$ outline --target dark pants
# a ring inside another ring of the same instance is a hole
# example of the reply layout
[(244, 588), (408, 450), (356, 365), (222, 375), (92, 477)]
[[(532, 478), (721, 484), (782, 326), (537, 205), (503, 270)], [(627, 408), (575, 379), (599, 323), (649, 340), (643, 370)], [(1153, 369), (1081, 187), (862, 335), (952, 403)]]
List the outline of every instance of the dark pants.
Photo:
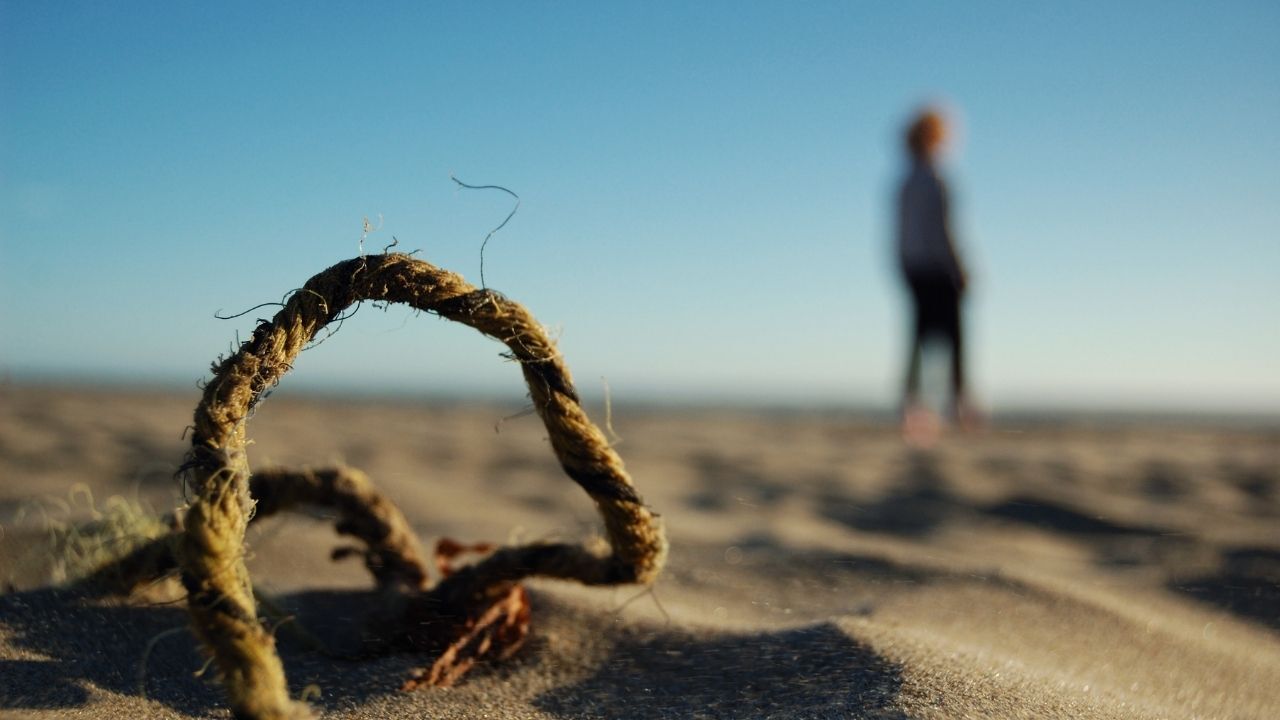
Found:
[(913, 299), (914, 309), (914, 331), (910, 343), (907, 374), (905, 384), (906, 402), (911, 403), (919, 397), (921, 356), (924, 343), (932, 336), (940, 337), (949, 347), (951, 358), (950, 376), (952, 400), (958, 402), (965, 390), (963, 351), (963, 338), (961, 326), (960, 309), (962, 294), (957, 284), (951, 277), (944, 275), (908, 276), (907, 281)]

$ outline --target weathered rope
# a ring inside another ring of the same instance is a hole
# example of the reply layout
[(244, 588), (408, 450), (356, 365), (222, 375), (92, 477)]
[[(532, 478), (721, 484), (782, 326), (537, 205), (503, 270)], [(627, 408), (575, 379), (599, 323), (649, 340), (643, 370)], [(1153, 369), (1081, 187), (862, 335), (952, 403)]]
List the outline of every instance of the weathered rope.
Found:
[[(417, 539), (401, 511), (388, 499), (377, 491), (364, 473), (348, 467), (294, 470), (275, 468), (256, 471), (251, 478), (250, 491), (256, 503), (254, 520), (276, 514), (301, 504), (315, 505), (337, 509), (339, 514), (335, 528), (338, 533), (354, 537), (366, 544), (363, 550), (347, 548), (364, 556), (366, 566), (374, 577), (380, 589), (424, 590), (428, 584), (427, 565)], [(351, 553), (337, 552), (335, 557)]]
[(576, 580), (589, 584), (652, 583), (665, 560), (666, 543), (659, 521), (640, 500), (620, 459), (583, 411), (566, 366), (543, 328), (524, 307), (491, 290), (477, 290), (459, 276), (399, 253), (344, 260), (311, 278), (269, 322), (263, 321), (236, 354), (217, 364), (196, 410), (188, 465), (196, 496), (184, 519), (185, 530), (178, 552), (195, 631), (215, 657), (237, 718), (285, 718), (309, 716), (306, 706), (288, 698), (283, 668), (270, 634), (258, 623), (251, 584), (243, 559), (245, 528), (254, 510), (246, 448), (245, 422), (262, 395), (282, 378), (302, 349), (350, 305), (366, 300), (403, 303), (467, 325), (504, 343), (520, 363), (535, 409), (545, 424), (554, 451), (566, 473), (588, 493), (600, 511), (611, 550), (601, 554), (577, 545), (545, 544), (505, 549), (455, 574), (412, 604), (405, 618), (420, 618), (440, 608), (452, 613), (475, 599), (501, 594), (503, 585), (534, 574)]
[[(400, 509), (377, 490), (365, 474), (353, 468), (340, 466), (328, 468), (292, 470), (273, 468), (256, 471), (250, 479), (250, 493), (256, 504), (251, 524), (301, 505), (317, 506), (336, 510), (335, 531), (361, 541), (365, 548), (347, 547), (334, 551), (334, 560), (352, 554), (361, 554), (379, 589), (422, 590), (428, 586), (428, 568), (417, 539)], [(178, 549), (185, 535), (182, 512), (173, 512), (159, 520), (169, 527), (169, 532), (141, 543), (75, 581), (71, 586), (87, 596), (128, 595), (144, 584), (156, 582), (178, 569)]]

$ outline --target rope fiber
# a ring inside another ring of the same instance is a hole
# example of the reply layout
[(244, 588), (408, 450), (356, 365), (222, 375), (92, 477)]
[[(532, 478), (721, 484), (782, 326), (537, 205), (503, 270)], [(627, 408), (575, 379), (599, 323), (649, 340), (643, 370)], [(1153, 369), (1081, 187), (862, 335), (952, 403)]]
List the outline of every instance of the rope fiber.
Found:
[[(283, 667), (272, 636), (258, 620), (251, 581), (245, 566), (245, 530), (255, 511), (273, 512), (295, 502), (328, 501), (343, 509), (347, 530), (367, 542), (366, 563), (381, 587), (396, 586), (406, 596), (400, 621), (405, 628), (431, 627), (430, 631), (407, 632), (410, 647), (435, 652), (445, 648), (460, 628), (443, 618), (475, 619), (523, 577), (546, 576), (594, 585), (653, 584), (663, 565), (668, 549), (660, 521), (642, 502), (619, 456), (584, 412), (566, 365), (545, 330), (523, 306), (492, 290), (475, 288), (460, 276), (404, 254), (388, 253), (345, 260), (312, 277), (270, 321), (262, 321), (235, 354), (216, 364), (195, 412), (191, 448), (186, 464), (194, 494), (175, 548), (195, 633), (217, 663), (235, 717), (259, 720), (312, 717), (308, 706), (289, 697)], [(565, 472), (592, 498), (602, 518), (609, 547), (607, 551), (574, 544), (542, 543), (504, 548), (428, 587), (416, 540), (395, 506), (381, 505), (364, 476), (345, 471), (272, 472), (253, 477), (248, 461), (246, 423), (258, 401), (285, 376), (300, 352), (348, 308), (363, 301), (401, 303), (464, 324), (504, 343), (520, 366), (535, 409), (547, 429), (551, 446)]]

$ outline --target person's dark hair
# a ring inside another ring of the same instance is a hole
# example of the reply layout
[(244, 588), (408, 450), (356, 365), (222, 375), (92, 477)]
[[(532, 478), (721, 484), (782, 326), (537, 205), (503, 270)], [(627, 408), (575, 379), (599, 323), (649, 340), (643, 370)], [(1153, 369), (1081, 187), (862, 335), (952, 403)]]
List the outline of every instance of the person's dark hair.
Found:
[(930, 156), (942, 143), (945, 138), (947, 129), (944, 116), (937, 110), (933, 108), (926, 108), (918, 113), (913, 119), (908, 127), (905, 137), (907, 149), (913, 156), (922, 158)]

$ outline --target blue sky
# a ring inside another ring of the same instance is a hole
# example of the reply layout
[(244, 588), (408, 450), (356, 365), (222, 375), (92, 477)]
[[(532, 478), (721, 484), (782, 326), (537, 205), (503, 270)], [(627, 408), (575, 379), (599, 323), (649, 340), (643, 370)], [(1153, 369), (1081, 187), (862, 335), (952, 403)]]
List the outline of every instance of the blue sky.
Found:
[[(889, 252), (891, 191), (901, 168), (900, 125), (921, 101), (943, 99), (959, 110), (963, 136), (947, 162), (961, 238), (976, 276), (969, 311), (974, 384), (987, 405), (1280, 410), (1280, 82), (1280, 7), (1272, 3), (587, 3), (47, 3), (0, 3), (0, 373), (192, 384), (266, 309), (229, 322), (212, 317), (276, 298), (324, 267), (358, 253), (362, 217), (384, 218), (366, 250), (392, 242), (478, 282), (480, 242), (511, 208), (502, 193), (459, 190), (449, 179), (508, 186), (523, 198), (518, 215), (490, 241), (484, 263), (487, 284), (526, 304), (556, 332), (581, 387), (598, 395), (606, 377), (615, 399), (714, 399), (890, 404), (896, 395), (904, 346), (903, 303)], [(365, 309), (330, 341), (303, 356), (287, 386), (521, 394), (519, 373), (475, 332), (399, 308)]]

